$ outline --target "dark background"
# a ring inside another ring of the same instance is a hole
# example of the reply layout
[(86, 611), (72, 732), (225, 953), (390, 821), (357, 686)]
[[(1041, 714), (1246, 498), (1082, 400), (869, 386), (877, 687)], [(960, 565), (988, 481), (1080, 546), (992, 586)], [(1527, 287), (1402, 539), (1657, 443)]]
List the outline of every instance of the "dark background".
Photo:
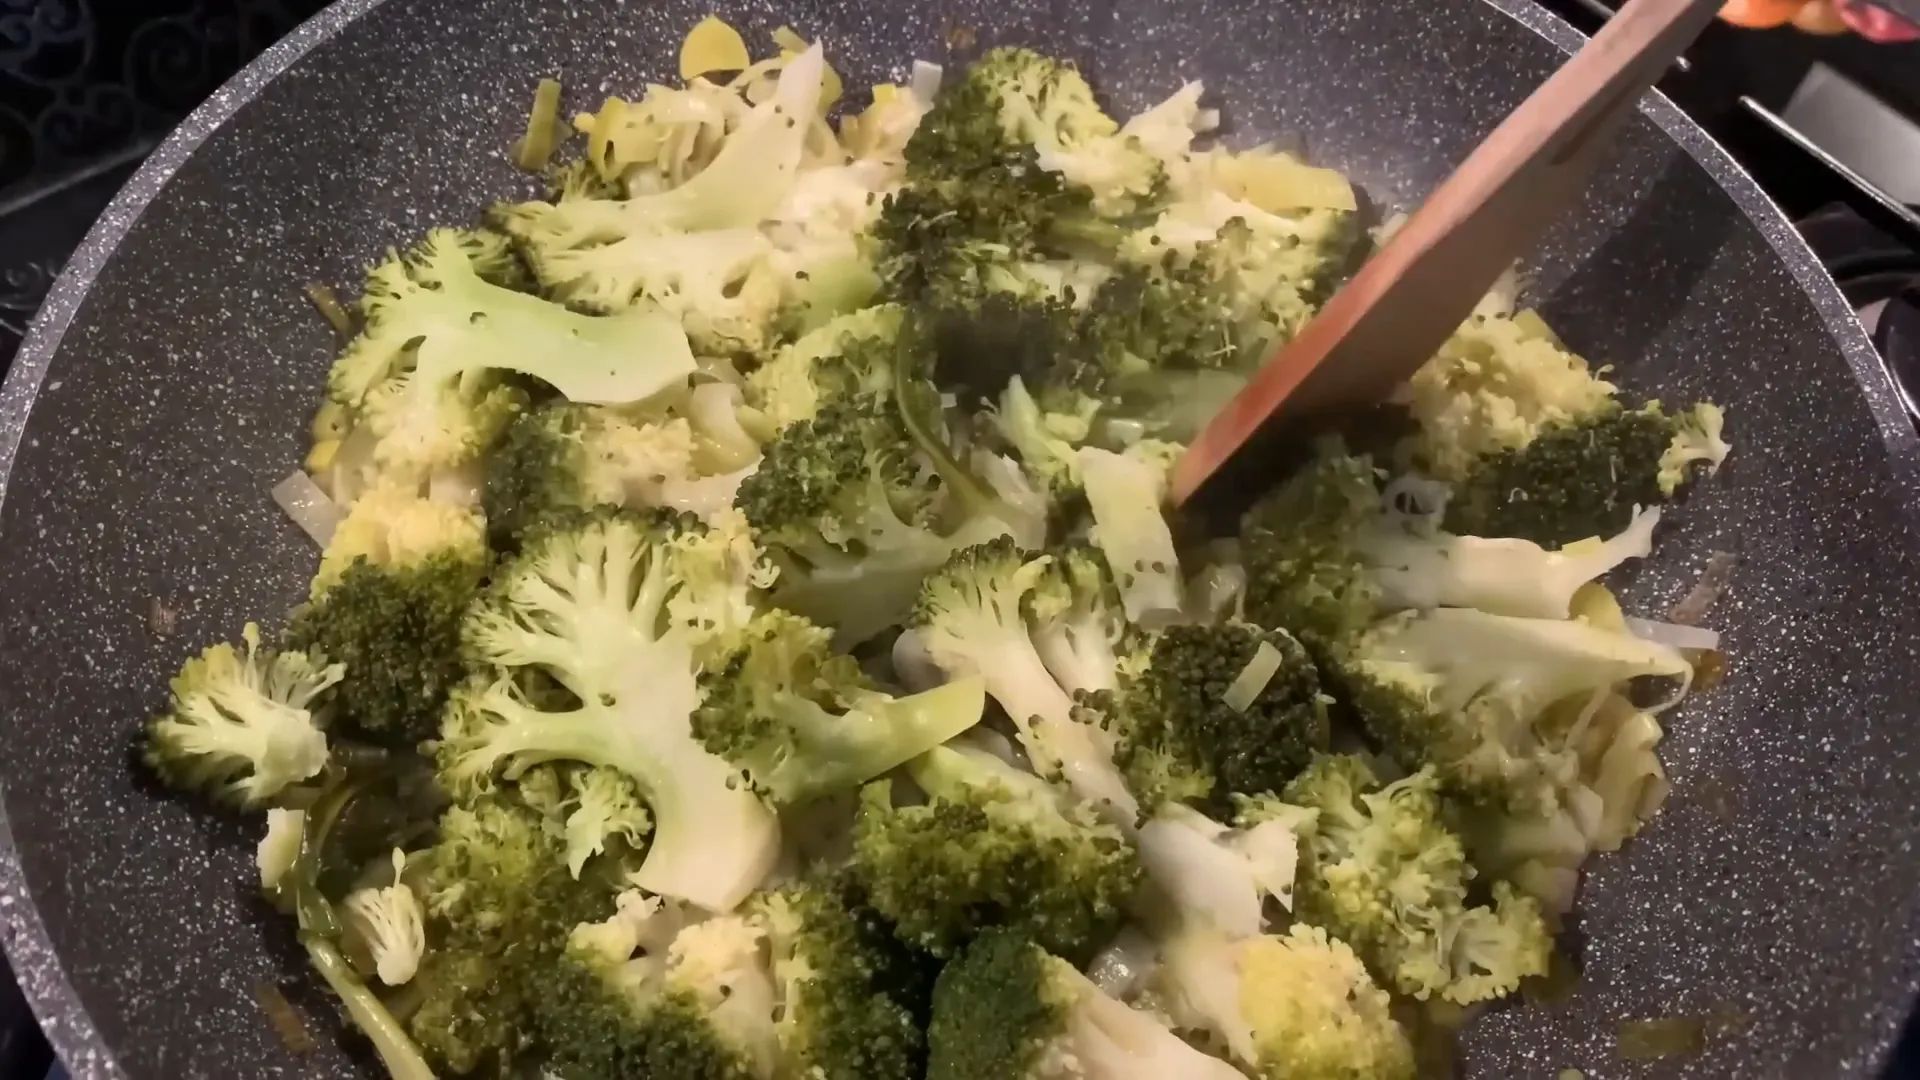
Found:
[[(4, 371), (33, 312), (65, 258), (147, 150), (227, 76), (325, 3), (317, 0), (0, 0), (0, 374)], [(1744, 95), (1777, 112), (1813, 61), (1826, 62), (1910, 116), (1920, 117), (1920, 46), (1875, 46), (1849, 39), (1811, 39), (1790, 31), (1740, 32), (1716, 26), (1689, 54), (1691, 69), (1663, 88), (1741, 159), (1790, 215), (1797, 218), (1845, 196), (1831, 172), (1755, 127), (1737, 104)], [(42, 1080), (50, 1058), (0, 962), (0, 1080)], [(1595, 0), (1542, 0), (1582, 29), (1596, 29)], [(1891, 1071), (1896, 1078), (1920, 1077), (1911, 1033)], [(1920, 9), (1920, 0), (1895, 0), (1894, 8)]]

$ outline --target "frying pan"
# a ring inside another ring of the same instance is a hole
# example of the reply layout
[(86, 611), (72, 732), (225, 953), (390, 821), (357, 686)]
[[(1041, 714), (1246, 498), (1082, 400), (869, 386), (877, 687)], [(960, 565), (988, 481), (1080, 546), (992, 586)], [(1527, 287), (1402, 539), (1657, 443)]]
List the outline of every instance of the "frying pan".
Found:
[[(267, 494), (295, 464), (332, 350), (328, 327), (299, 298), (307, 281), (352, 288), (358, 267), (433, 224), (467, 222), (485, 201), (527, 190), (502, 158), (538, 77), (558, 73), (585, 101), (670, 75), (681, 34), (713, 9), (758, 39), (783, 22), (822, 37), (852, 87), (976, 44), (1023, 43), (1077, 59), (1123, 113), (1202, 76), (1223, 100), (1233, 139), (1296, 138), (1389, 207), (1425, 191), (1580, 39), (1525, 0), (1057, 0), (1044, 4), (693, 0), (342, 0), (261, 58), (203, 106), (153, 155), (108, 211), (55, 287), (0, 395), (0, 932), (52, 1041), (79, 1078), (363, 1077), (373, 1070), (341, 1048), (330, 1003), (308, 989), (290, 935), (253, 900), (252, 832), (156, 796), (127, 764), (130, 739), (184, 655), (302, 597), (315, 555)], [(1575, 934), (1586, 976), (1565, 1004), (1497, 1010), (1473, 1023), (1463, 1043), (1469, 1077), (1690, 1076), (1796, 1080), (1872, 1075), (1920, 977), (1915, 935), (1920, 825), (1920, 576), (1916, 571), (1916, 439), (1851, 311), (1784, 220), (1722, 151), (1663, 99), (1648, 100), (1583, 206), (1546, 241), (1531, 275), (1533, 296), (1566, 339), (1637, 392), (1723, 401), (1740, 449), (1718, 478), (1697, 491), (1653, 559), (1622, 582), (1629, 610), (1657, 615), (1683, 594), (1711, 550), (1738, 552), (1744, 562), (1711, 620), (1724, 630), (1732, 676), (1674, 716), (1664, 754), (1676, 789), (1662, 816), (1626, 851), (1593, 864)], [(1646, 1065), (1614, 1056), (1620, 1020), (1701, 1018), (1709, 1033), (1701, 1056)], [(262, 1015), (260, 987), (284, 985), (319, 1047), (296, 1057)]]

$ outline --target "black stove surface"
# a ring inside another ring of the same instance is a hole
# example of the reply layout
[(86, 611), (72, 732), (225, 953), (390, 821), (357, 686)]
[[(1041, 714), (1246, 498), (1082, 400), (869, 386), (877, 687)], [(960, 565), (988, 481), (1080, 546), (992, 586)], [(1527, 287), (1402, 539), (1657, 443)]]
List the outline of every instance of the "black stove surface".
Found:
[[(4, 372), (32, 315), (63, 262), (153, 141), (239, 65), (320, 6), (323, 0), (143, 0), (139, 5), (90, 5), (84, 0), (0, 0), (0, 177), (0, 374)], [(1715, 26), (1660, 87), (1730, 150), (1794, 219), (1867, 324), (1914, 416), (1920, 417), (1920, 214), (1881, 192), (1780, 119), (1802, 78), (1818, 63), (1837, 69), (1900, 112), (1920, 119), (1920, 45), (1876, 46), (1852, 39), (1814, 39), (1790, 31), (1744, 32)], [(44, 1080), (52, 1058), (0, 960), (0, 1080)], [(1891, 1080), (1920, 1080), (1920, 1024), (1912, 1023), (1887, 1072)], [(1541, 0), (1586, 32), (1597, 28), (1607, 9), (1600, 0)], [(1920, 0), (1901, 0), (1896, 6), (1920, 14)]]

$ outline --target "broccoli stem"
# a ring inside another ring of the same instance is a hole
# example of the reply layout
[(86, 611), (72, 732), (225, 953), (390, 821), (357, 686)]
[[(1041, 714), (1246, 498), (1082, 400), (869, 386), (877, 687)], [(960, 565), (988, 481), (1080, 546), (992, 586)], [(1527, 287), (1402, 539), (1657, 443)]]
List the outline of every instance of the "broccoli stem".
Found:
[(351, 1020), (370, 1041), (392, 1080), (435, 1080), (435, 1074), (405, 1029), (353, 971), (335, 944), (326, 938), (307, 935), (304, 941), (312, 964), (343, 1004)]
[(990, 489), (955, 457), (936, 429), (942, 410), (937, 389), (916, 370), (913, 363), (903, 356), (894, 366), (892, 395), (903, 425), (913, 441), (925, 455), (968, 519), (997, 514), (1000, 505)]

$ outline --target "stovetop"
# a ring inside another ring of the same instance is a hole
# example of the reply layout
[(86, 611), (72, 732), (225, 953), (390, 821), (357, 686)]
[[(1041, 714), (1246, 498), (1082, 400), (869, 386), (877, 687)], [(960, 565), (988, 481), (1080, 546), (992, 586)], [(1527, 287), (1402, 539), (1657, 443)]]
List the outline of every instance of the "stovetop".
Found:
[[(0, 374), (4, 371), (42, 297), (66, 258), (151, 144), (231, 72), (325, 2), (318, 0), (144, 0), (136, 5), (90, 5), (87, 0), (0, 0)], [(1900, 119), (1920, 116), (1920, 45), (1882, 46), (1848, 38), (1814, 38), (1791, 31), (1745, 32), (1715, 26), (1660, 87), (1729, 149), (1797, 223), (1867, 324), (1914, 416), (1920, 418), (1920, 215), (1906, 204), (1920, 199), (1901, 185), (1920, 185), (1920, 126)], [(52, 1058), (0, 960), (0, 1080), (43, 1080)], [(1586, 32), (1595, 30), (1609, 10), (1604, 0), (1541, 0)], [(1920, 1080), (1920, 1022), (1914, 1022), (1888, 1070), (1889, 1080)], [(1888, 0), (1889, 6), (1920, 16), (1920, 0)]]

